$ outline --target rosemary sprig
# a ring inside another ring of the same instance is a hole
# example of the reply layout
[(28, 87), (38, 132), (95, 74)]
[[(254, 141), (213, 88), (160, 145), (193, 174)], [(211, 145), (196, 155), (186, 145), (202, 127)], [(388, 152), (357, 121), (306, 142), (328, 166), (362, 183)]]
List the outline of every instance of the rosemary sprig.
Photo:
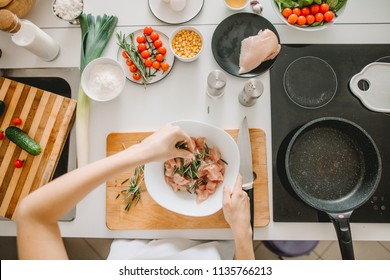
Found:
[(120, 33), (116, 33), (116, 35), (119, 47), (126, 51), (137, 68), (146, 84), (149, 81), (150, 77), (147, 72), (146, 68), (142, 59), (135, 45), (134, 40), (134, 33), (130, 33), (129, 36), (130, 42), (129, 44), (126, 40), (126, 35), (119, 32)]
[[(120, 192), (124, 195), (124, 198), (122, 199), (122, 203), (127, 201), (125, 208), (126, 211), (130, 210), (130, 209), (132, 205), (136, 206), (139, 201), (141, 200), (141, 196), (142, 190), (141, 186), (144, 179), (144, 165), (141, 165), (136, 167), (133, 177), (128, 178), (121, 183), (121, 185), (122, 185), (128, 182), (128, 186)], [(120, 194), (116, 195), (116, 199), (119, 198)]]

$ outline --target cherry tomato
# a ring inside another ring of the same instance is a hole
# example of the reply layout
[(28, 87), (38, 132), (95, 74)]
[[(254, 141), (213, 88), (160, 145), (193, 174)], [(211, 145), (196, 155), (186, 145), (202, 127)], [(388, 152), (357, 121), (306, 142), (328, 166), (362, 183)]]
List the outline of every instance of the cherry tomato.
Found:
[(293, 14), (297, 14), (295, 15), (299, 16), (301, 15), (301, 9), (299, 8), (294, 8), (293, 10)]
[(135, 73), (134, 72), (132, 76), (134, 80), (139, 80), (141, 77), (140, 73), (136, 72)]
[(22, 168), (24, 163), (25, 162), (19, 159), (18, 159), (16, 160), (15, 160), (13, 164), (15, 168)]
[(318, 4), (314, 4), (311, 6), (310, 7), (311, 14), (316, 15), (320, 10), (320, 6)]
[(164, 60), (164, 55), (160, 54), (157, 54), (156, 57), (156, 61), (161, 62)]
[(162, 72), (163, 71), (165, 72), (168, 71), (170, 66), (169, 65), (168, 63), (164, 62), (162, 62), (161, 65)]
[(282, 15), (287, 19), (292, 13), (292, 9), (290, 8), (285, 8), (284, 10), (283, 8)]
[(163, 47), (159, 47), (158, 50), (158, 52), (163, 55), (165, 55), (167, 51), (165, 47), (161, 46)]
[(136, 39), (137, 43), (142, 44), (140, 43), (145, 43), (146, 41), (146, 40), (145, 36), (141, 35), (138, 35)]
[(154, 47), (158, 49), (160, 47), (162, 47), (163, 43), (161, 40), (155, 40), (153, 44), (154, 44)]
[(122, 51), (122, 57), (126, 59), (130, 57), (129, 56), (127, 52), (126, 51)]
[(150, 35), (153, 31), (152, 27), (150, 26), (146, 26), (144, 29), (144, 34), (146, 35)]
[(17, 117), (13, 119), (12, 122), (13, 125), (21, 125), (22, 123), (22, 119), (18, 117)]
[(302, 15), (298, 17), (297, 22), (298, 25), (302, 25), (301, 26), (306, 24), (306, 17)]
[(140, 43), (137, 47), (137, 48), (140, 53), (147, 49), (147, 48), (146, 44), (142, 43)]
[(301, 10), (302, 15), (305, 16), (309, 15), (311, 13), (309, 8), (307, 7), (303, 7)]
[(160, 62), (156, 61), (154, 61), (152, 65), (153, 68), (155, 69), (159, 69), (160, 67)]
[(134, 64), (129, 67), (130, 72), (134, 73), (137, 72), (138, 69), (137, 68)]
[(134, 63), (133, 64), (132, 60), (128, 59), (126, 59), (126, 65), (129, 66), (133, 65)]
[(321, 13), (317, 13), (315, 16), (315, 17), (316, 22), (322, 22), (324, 18), (323, 14)]
[(299, 17), (295, 14), (291, 14), (288, 18), (288, 23), (291, 24), (295, 24), (297, 22), (298, 18)]
[(315, 19), (314, 15), (311, 14), (306, 16), (306, 21), (307, 25), (310, 25), (314, 23)]
[(152, 32), (150, 35), (150, 39), (153, 41), (155, 41), (159, 39), (159, 34), (156, 32)]
[(324, 15), (324, 19), (327, 23), (328, 22), (332, 21), (334, 17), (334, 13), (331, 11), (327, 11)]
[(0, 131), (0, 140), (4, 138), (5, 135), (3, 131), (1, 129)]
[(148, 58), (144, 61), (144, 65), (149, 68), (150, 67), (152, 66), (153, 62), (154, 61), (150, 58)]
[(150, 52), (147, 50), (145, 50), (141, 52), (141, 57), (145, 59), (148, 59), (146, 58), (150, 57)]
[(324, 14), (328, 11), (329, 11), (329, 5), (325, 3), (322, 3), (320, 6), (320, 12)]

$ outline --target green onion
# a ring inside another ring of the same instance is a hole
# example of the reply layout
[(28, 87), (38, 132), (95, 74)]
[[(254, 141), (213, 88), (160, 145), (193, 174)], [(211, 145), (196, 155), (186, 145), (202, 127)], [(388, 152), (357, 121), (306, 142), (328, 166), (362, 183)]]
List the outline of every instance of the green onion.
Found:
[[(80, 71), (82, 72), (88, 63), (95, 59), (100, 57), (112, 35), (119, 19), (115, 16), (109, 16), (105, 14), (104, 15), (95, 17), (90, 14), (81, 13), (83, 14), (79, 17), (82, 37), (82, 44), (80, 66)], [(88, 164), (89, 153), (88, 155), (89, 147), (89, 136), (88, 132), (89, 128), (89, 99), (80, 84), (78, 94), (78, 102), (76, 112), (76, 140), (77, 144), (78, 166), (80, 167)]]

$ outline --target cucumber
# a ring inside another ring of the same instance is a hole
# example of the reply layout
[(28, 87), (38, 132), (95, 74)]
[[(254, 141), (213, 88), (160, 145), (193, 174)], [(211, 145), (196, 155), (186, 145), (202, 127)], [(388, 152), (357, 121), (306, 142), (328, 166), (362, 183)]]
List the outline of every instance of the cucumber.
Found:
[(1, 99), (0, 101), (0, 117), (2, 115), (5, 110), (5, 104)]
[(5, 135), (9, 138), (8, 139), (24, 150), (30, 154), (35, 156), (40, 154), (41, 152), (41, 148), (39, 144), (22, 130), (17, 127), (13, 126), (9, 126), (5, 131)]

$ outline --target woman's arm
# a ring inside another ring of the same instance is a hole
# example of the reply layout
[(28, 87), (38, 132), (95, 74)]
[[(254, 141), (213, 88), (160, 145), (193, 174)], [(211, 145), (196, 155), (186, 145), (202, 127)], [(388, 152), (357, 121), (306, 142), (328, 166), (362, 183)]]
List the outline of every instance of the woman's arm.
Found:
[(230, 190), (228, 186), (224, 186), (223, 209), (225, 219), (231, 227), (235, 243), (235, 259), (240, 260), (253, 260), (255, 259), (253, 247), (252, 235), (252, 231), (250, 223), (250, 205), (249, 198), (246, 192), (242, 190), (242, 177), (239, 175), (232, 192)]
[(176, 157), (182, 157), (191, 158), (193, 147), (189, 147), (191, 151), (182, 150), (175, 148), (175, 144), (181, 140), (191, 144), (190, 138), (176, 126), (166, 125), (162, 129), (148, 137), (142, 142), (123, 151), (70, 172), (54, 180), (25, 197), (17, 208), (16, 218), (18, 251), (20, 259), (64, 259), (68, 258), (60, 233), (57, 221), (70, 210), (91, 191), (114, 175), (151, 161), (161, 161)]

